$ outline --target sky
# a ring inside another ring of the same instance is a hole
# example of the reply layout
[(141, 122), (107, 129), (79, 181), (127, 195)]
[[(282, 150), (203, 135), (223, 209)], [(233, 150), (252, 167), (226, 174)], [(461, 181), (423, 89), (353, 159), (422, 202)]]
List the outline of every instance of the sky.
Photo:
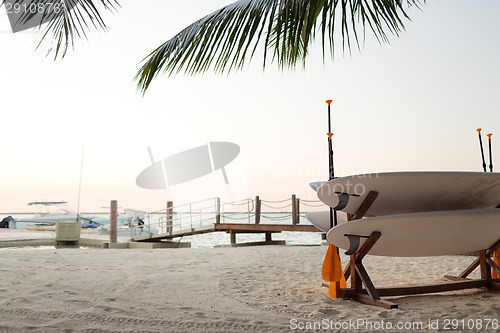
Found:
[[(476, 128), (483, 127), (483, 133), (493, 132), (493, 162), (500, 153), (500, 86), (500, 20), (500, 2), (496, 0), (430, 0), (420, 9), (410, 8), (411, 20), (400, 37), (390, 36), (390, 43), (380, 45), (368, 32), (365, 44), (349, 53), (336, 52), (333, 62), (328, 56), (323, 63), (319, 39), (313, 46), (305, 67), (281, 71), (273, 64), (262, 71), (262, 58), (256, 58), (241, 71), (226, 75), (206, 74), (198, 76), (158, 76), (144, 97), (137, 93), (133, 78), (143, 58), (156, 47), (192, 22), (230, 2), (197, 0), (188, 3), (169, 0), (120, 1), (122, 7), (117, 14), (105, 15), (109, 31), (92, 32), (86, 40), (80, 40), (64, 59), (55, 61), (42, 50), (35, 50), (39, 35), (36, 31), (12, 34), (4, 8), (0, 8), (0, 75), (2, 139), (0, 145), (3, 162), (0, 167), (0, 212), (33, 212), (27, 202), (64, 200), (75, 210), (86, 212), (105, 211), (111, 200), (117, 200), (119, 207), (151, 211), (164, 209), (167, 199), (177, 205), (217, 197), (228, 202), (259, 196), (264, 200), (284, 200), (295, 194), (304, 200), (318, 200), (308, 183), (328, 179), (327, 108), (325, 100), (332, 99), (332, 124), (334, 148), (335, 176), (343, 176), (368, 172), (407, 171), (482, 171)], [(229, 185), (225, 184), (221, 171), (163, 190), (142, 189), (135, 184), (136, 176), (151, 164), (149, 146), (156, 161), (212, 141), (234, 142), (240, 146), (240, 155), (226, 167)]]

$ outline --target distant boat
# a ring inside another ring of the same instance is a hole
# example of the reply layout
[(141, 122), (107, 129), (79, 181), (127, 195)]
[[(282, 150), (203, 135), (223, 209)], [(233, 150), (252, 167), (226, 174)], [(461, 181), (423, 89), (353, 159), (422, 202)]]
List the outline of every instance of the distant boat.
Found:
[(11, 222), (14, 222), (14, 219), (10, 215), (4, 218), (0, 221), (0, 228), (9, 228)]
[(24, 223), (39, 226), (52, 226), (59, 222), (75, 222), (79, 220), (91, 220), (94, 216), (83, 216), (78, 214), (74, 212), (67, 206), (67, 202), (63, 201), (36, 201), (28, 203), (28, 207), (34, 205), (40, 207), (39, 211), (31, 217), (16, 218), (14, 221), (16, 223)]
[[(117, 234), (121, 236), (128, 236), (132, 237), (138, 235), (142, 235), (148, 233), (158, 233), (158, 229), (144, 223), (143, 216), (147, 212), (130, 209), (125, 209), (124, 213), (117, 215)], [(109, 233), (110, 222), (110, 218), (97, 218), (97, 219), (92, 220), (101, 224), (98, 228), (105, 233)]]

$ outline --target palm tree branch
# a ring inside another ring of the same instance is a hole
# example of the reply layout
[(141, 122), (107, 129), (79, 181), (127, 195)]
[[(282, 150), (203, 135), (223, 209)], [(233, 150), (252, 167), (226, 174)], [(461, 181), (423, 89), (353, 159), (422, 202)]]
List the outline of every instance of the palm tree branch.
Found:
[[(340, 29), (343, 50), (351, 50), (351, 40), (359, 47), (359, 39), (358, 32), (365, 32), (367, 25), (379, 42), (388, 40), (387, 33), (398, 35), (405, 28), (403, 20), (410, 19), (404, 8), (414, 5), (418, 6), (426, 0), (406, 0), (406, 6), (402, 0), (240, 0), (204, 17), (187, 27), (158, 47), (142, 60), (142, 64), (135, 77), (139, 89), (143, 94), (157, 75), (161, 72), (169, 74), (184, 72), (192, 75), (205, 72), (211, 69), (218, 73), (229, 72), (234, 69), (241, 69), (247, 61), (253, 57), (259, 45), (263, 48), (263, 67), (269, 58), (277, 62), (280, 68), (293, 67), (301, 61), (304, 66), (308, 51), (308, 47), (314, 42), (316, 31), (320, 31), (324, 59), (327, 42), (333, 59), (337, 29)], [(336, 18), (341, 19), (338, 27)]]

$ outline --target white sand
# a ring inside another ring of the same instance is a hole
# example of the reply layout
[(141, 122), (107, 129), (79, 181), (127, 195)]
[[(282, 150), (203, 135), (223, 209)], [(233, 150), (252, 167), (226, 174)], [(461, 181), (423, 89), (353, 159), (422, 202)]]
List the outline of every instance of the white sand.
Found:
[[(110, 250), (106, 249), (0, 249), (0, 332), (289, 332), (294, 328), (317, 324), (328, 325), (329, 331), (347, 331), (343, 329), (334, 330), (335, 325), (348, 325), (349, 321), (368, 320), (373, 325), (420, 322), (427, 326), (430, 320), (439, 320), (441, 330), (447, 319), (463, 320), (466, 326), (469, 319), (480, 320), (486, 325), (486, 319), (500, 319), (500, 293), (486, 290), (472, 290), (430, 295), (391, 298), (400, 305), (400, 309), (388, 310), (341, 299), (329, 300), (327, 289), (321, 286), (321, 264), (327, 248), (323, 246), (308, 247), (269, 246), (263, 247), (201, 249)], [(378, 287), (384, 286), (444, 281), (443, 274), (458, 274), (472, 261), (472, 257), (456, 256), (414, 259), (378, 257), (367, 257), (366, 267)], [(372, 325), (371, 331), (402, 331), (377, 329)], [(484, 327), (468, 331), (485, 331)]]

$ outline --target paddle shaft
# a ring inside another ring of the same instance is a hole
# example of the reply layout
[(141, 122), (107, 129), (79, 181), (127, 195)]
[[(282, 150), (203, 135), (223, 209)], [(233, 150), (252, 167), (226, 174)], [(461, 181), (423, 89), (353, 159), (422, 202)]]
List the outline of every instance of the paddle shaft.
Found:
[(489, 166), (490, 172), (493, 172), (492, 154), (491, 141), (491, 139), (492, 133), (488, 133), (490, 134), (487, 134), (488, 138), (489, 154)]
[(482, 139), (481, 134), (481, 130), (479, 127), (477, 130), (478, 134), (480, 147), (482, 160), (482, 164), (484, 172), (487, 172), (485, 159), (484, 154)]
[[(330, 297), (335, 298), (341, 297), (340, 296), (339, 288), (346, 287), (345, 280), (339, 255), (339, 249), (332, 244), (330, 244), (322, 267), (322, 275), (326, 280), (330, 282), (329, 289)], [(329, 167), (329, 180), (335, 179), (334, 178), (333, 149), (332, 145), (331, 120), (331, 110), (330, 105), (333, 100), (327, 100), (328, 108), (328, 133)], [(336, 210), (330, 207), (330, 227), (332, 228), (337, 225), (337, 215)]]
[[(326, 102), (328, 105), (328, 142), (329, 164), (329, 180), (333, 180), (334, 178), (334, 173), (333, 152), (332, 137), (333, 135), (331, 131), (331, 100), (327, 100)], [(331, 207), (330, 208), (330, 227), (332, 228), (337, 225), (337, 215), (335, 210)]]

